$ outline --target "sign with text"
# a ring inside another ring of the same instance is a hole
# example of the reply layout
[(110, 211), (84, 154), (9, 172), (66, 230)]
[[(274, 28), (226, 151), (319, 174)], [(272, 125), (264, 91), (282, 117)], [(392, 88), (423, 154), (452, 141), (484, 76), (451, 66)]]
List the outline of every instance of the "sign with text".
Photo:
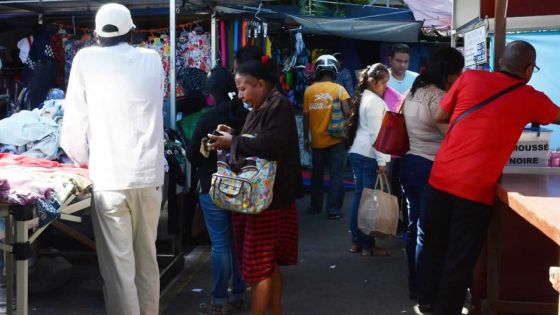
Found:
[(487, 56), (486, 35), (485, 26), (482, 26), (469, 32), (465, 33), (464, 42), (464, 48), (465, 66), (471, 68), (487, 63)]
[(521, 136), (519, 141), (516, 145), (508, 161), (507, 166), (540, 167), (547, 167), (550, 154), (550, 144), (549, 144), (551, 132), (545, 131), (538, 133), (525, 131)]

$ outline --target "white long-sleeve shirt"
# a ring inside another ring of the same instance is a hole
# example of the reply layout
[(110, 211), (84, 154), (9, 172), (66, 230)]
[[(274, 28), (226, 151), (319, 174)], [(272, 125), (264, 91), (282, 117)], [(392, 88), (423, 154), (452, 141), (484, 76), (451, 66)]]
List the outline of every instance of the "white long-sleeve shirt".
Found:
[(72, 159), (79, 164), (88, 165), (94, 190), (113, 190), (157, 186), (163, 184), (164, 172), (163, 124), (162, 109), (164, 93), (164, 73), (161, 61), (157, 52), (141, 48), (135, 48), (125, 43), (109, 47), (93, 47), (80, 50), (74, 58), (69, 80), (65, 103), (65, 111), (61, 134), (61, 146)]
[(350, 153), (356, 153), (366, 157), (375, 158), (379, 166), (383, 166), (390, 160), (390, 156), (377, 151), (372, 146), (376, 139), (382, 124), (383, 117), (387, 108), (385, 103), (382, 98), (381, 98), (371, 91), (367, 89), (362, 93), (359, 109), (359, 121), (355, 139), (349, 152)]

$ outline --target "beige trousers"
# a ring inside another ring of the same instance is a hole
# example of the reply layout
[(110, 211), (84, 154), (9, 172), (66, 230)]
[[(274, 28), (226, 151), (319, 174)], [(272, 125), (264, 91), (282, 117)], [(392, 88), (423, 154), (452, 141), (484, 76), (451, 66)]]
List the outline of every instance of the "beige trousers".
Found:
[(104, 282), (103, 292), (108, 315), (157, 315), (159, 311), (159, 271), (156, 256), (156, 250), (155, 243), (162, 196), (161, 187), (150, 187), (146, 188), (106, 191), (94, 191), (93, 196), (93, 205), (92, 218), (97, 252), (100, 269)]

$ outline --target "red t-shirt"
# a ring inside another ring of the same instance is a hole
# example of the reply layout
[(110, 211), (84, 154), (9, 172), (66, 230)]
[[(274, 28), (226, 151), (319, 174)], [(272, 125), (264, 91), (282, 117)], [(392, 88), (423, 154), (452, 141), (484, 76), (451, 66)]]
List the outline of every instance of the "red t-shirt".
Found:
[[(554, 121), (560, 110), (544, 93), (537, 91), (531, 86), (526, 85), (511, 91), (483, 107), (473, 112), (460, 121), (445, 138), (436, 156), (429, 180), (430, 185), (439, 190), (470, 200), (491, 205), (495, 197), (495, 186), (526, 124), (533, 122), (548, 124)], [(461, 114), (470, 108), (502, 90), (521, 81), (502, 72), (466, 71), (453, 85), (440, 104), (441, 108), (452, 114), (451, 123)]]

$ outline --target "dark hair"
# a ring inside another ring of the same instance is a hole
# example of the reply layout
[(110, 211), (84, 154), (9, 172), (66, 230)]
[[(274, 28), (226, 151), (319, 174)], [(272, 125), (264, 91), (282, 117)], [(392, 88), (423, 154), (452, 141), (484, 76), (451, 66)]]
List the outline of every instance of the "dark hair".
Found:
[(276, 74), (276, 68), (270, 58), (264, 63), (260, 61), (253, 60), (242, 63), (237, 70), (235, 74), (242, 75), (248, 75), (253, 77), (259, 80), (262, 79), (276, 87), (278, 80)]
[(414, 95), (417, 89), (433, 84), (442, 90), (446, 90), (446, 85), (448, 81), (448, 75), (459, 74), (464, 67), (464, 57), (459, 51), (451, 47), (446, 47), (441, 49), (440, 49), (433, 54), (429, 60), (427, 69), (416, 78), (411, 88), (411, 95)]
[(228, 93), (236, 91), (235, 81), (233, 74), (229, 71), (222, 67), (217, 65), (211, 71), (208, 78), (207, 83), (207, 87), (209, 92), (214, 98), (218, 102), (222, 100), (228, 100), (229, 98)]
[(263, 53), (261, 49), (255, 46), (249, 45), (247, 45), (238, 50), (235, 56), (235, 61), (240, 65), (245, 62), (249, 61), (254, 60), (260, 61), (262, 56), (263, 56)]
[[(97, 38), (99, 45), (103, 47), (107, 47), (114, 46), (121, 43), (131, 43), (132, 41), (132, 37), (133, 33), (132, 29), (127, 33), (119, 36), (111, 37), (104, 37), (98, 36)], [(106, 30), (106, 28), (111, 27), (117, 27), (111, 25), (107, 25), (102, 29), (109, 32), (112, 30)]]
[(410, 48), (408, 45), (404, 44), (396, 44), (391, 47), (391, 52), (390, 57), (395, 57), (393, 56), (397, 53), (404, 53), (410, 55), (411, 53)]
[(366, 89), (370, 78), (374, 80), (374, 81), (378, 81), (389, 75), (389, 71), (385, 65), (381, 63), (377, 63), (367, 67), (367, 68), (361, 71), (355, 93), (355, 95), (352, 100), (351, 107), (351, 113), (347, 124), (349, 139), (351, 142), (355, 137), (357, 131), (359, 119), (359, 108), (364, 90)]

